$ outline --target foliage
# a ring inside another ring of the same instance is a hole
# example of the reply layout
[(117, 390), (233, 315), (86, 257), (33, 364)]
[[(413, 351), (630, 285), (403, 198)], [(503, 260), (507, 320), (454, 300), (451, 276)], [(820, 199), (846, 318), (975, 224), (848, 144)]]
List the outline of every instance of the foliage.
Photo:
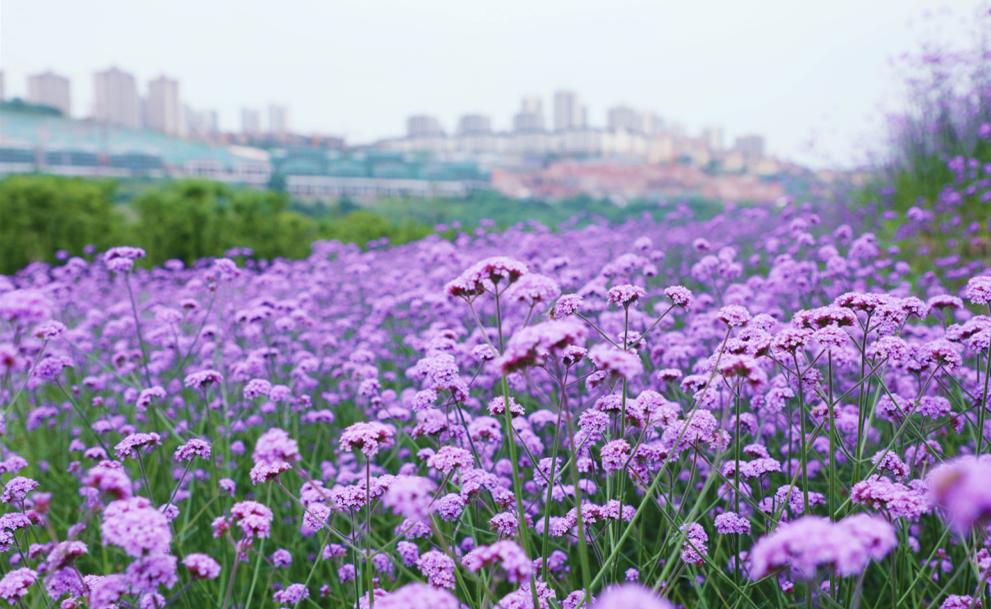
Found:
[(115, 187), (114, 182), (34, 176), (15, 176), (0, 181), (0, 272), (13, 272), (36, 260), (53, 261), (60, 250), (80, 255), (87, 244), (104, 250), (122, 236), (124, 218), (111, 202)]
[(333, 239), (365, 245), (370, 241), (386, 239), (393, 243), (402, 243), (428, 235), (430, 229), (411, 220), (393, 221), (376, 212), (351, 208), (335, 210), (328, 208), (317, 214), (301, 213), (284, 194), (235, 187), (203, 180), (189, 180), (161, 183), (133, 183), (31, 175), (0, 179), (0, 271), (11, 273), (38, 259), (51, 262), (63, 254), (79, 255), (121, 243), (131, 243), (147, 249), (147, 263), (158, 264), (171, 258), (191, 262), (204, 257), (220, 256), (232, 248), (250, 248), (256, 258), (302, 258), (309, 254), (312, 241), (319, 239)]
[[(929, 48), (904, 60), (910, 75), (906, 80), (908, 87), (907, 108), (889, 118), (889, 144), (887, 153), (867, 185), (854, 199), (863, 207), (873, 210), (879, 220), (880, 237), (905, 249), (907, 261), (920, 270), (929, 266), (933, 259), (946, 260), (950, 266), (957, 258), (990, 260), (991, 244), (985, 235), (991, 225), (991, 57), (985, 40), (967, 49)], [(991, 25), (991, 13), (979, 17), (979, 24)]]

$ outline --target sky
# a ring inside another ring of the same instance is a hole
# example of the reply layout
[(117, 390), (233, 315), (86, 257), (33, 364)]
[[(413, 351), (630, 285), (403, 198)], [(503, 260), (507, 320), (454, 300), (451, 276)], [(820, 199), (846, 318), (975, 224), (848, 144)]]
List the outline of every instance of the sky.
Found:
[(463, 112), (490, 114), (497, 129), (507, 129), (523, 95), (541, 95), (549, 122), (552, 92), (561, 87), (579, 92), (593, 125), (605, 124), (608, 106), (624, 104), (655, 112), (692, 132), (713, 124), (724, 127), (728, 142), (742, 133), (764, 134), (771, 154), (812, 165), (852, 166), (880, 141), (883, 112), (897, 102), (902, 91), (894, 59), (930, 40), (970, 38), (976, 12), (985, 0), (680, 0), (285, 0), (281, 1), (229, 0), (0, 0), (0, 69), (4, 72), (8, 96), (24, 94), (26, 75), (50, 69), (72, 78), (73, 114), (84, 117), (90, 111), (92, 72), (114, 64), (136, 74), (143, 91), (149, 80), (163, 73), (179, 80), (184, 101), (193, 107), (217, 109), (223, 129), (238, 129), (241, 108), (286, 104), (293, 130), (338, 134), (355, 143), (401, 134), (408, 114), (433, 113), (449, 131)]

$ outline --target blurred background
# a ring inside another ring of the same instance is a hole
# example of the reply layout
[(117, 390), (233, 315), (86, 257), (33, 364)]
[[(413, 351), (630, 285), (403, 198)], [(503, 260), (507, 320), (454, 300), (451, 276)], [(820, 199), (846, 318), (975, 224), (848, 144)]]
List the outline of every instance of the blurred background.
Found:
[[(507, 1), (500, 4), (451, 0), (335, 2), (176, 1), (172, 2), (1, 0), (0, 13), (0, 272), (12, 272), (35, 260), (54, 260), (126, 242), (147, 248), (151, 263), (239, 252), (263, 258), (306, 256), (314, 239), (341, 239), (372, 248), (484, 223), (614, 221), (684, 203), (703, 214), (731, 204), (785, 205), (810, 198), (849, 201), (849, 192), (931, 153), (933, 145), (968, 146), (966, 139), (930, 127), (942, 107), (979, 132), (988, 92), (973, 84), (987, 77), (987, 2), (903, 0), (829, 2)], [(959, 109), (977, 90), (976, 108)]]

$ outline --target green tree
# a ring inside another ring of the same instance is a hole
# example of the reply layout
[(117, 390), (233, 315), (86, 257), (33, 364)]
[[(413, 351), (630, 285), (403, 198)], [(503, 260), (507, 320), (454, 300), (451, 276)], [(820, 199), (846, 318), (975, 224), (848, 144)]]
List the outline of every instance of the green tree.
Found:
[(110, 246), (120, 237), (124, 219), (112, 203), (115, 185), (112, 181), (101, 181), (32, 175), (8, 177), (0, 182), (0, 269), (4, 273), (12, 273), (35, 260), (52, 260), (60, 249), (75, 255), (82, 255), (85, 245), (95, 245), (99, 250)]

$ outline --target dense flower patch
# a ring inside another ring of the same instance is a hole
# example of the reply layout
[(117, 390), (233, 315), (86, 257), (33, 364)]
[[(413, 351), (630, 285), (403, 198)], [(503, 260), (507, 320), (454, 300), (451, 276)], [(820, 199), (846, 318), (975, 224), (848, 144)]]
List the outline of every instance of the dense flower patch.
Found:
[(299, 261), (205, 260), (193, 267), (141, 268), (139, 248), (116, 248), (93, 260), (71, 259), (61, 266), (35, 265), (0, 281), (0, 376), (4, 408), (0, 541), (4, 556), (0, 599), (29, 606), (150, 607), (621, 608), (816, 606), (974, 607), (991, 582), (991, 555), (985, 546), (991, 514), (991, 461), (987, 431), (991, 280), (980, 263), (961, 264), (949, 274), (910, 275), (899, 254), (847, 225), (794, 206), (785, 210), (733, 209), (702, 223), (680, 208), (664, 220), (550, 231), (536, 226), (365, 251), (335, 242), (315, 242), (311, 257)]

